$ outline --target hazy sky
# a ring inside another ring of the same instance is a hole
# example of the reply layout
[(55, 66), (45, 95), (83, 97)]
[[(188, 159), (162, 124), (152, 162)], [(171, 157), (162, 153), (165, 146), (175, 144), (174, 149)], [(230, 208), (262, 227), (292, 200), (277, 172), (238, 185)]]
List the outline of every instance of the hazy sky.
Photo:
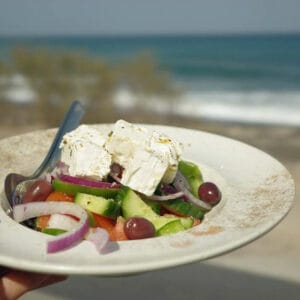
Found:
[(159, 0), (66, 0), (0, 0), (0, 35), (61, 34), (126, 34), (149, 33), (215, 33), (248, 32), (273, 32), (300, 31), (300, 0), (294, 0)]

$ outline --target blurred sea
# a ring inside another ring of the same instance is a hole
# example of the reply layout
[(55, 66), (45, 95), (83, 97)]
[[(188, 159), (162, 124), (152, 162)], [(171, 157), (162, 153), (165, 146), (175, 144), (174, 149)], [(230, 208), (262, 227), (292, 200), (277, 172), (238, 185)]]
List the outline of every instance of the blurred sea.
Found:
[[(169, 72), (173, 81), (185, 90), (184, 96), (175, 108), (176, 113), (190, 116), (238, 122), (246, 122), (280, 124), (295, 126), (300, 126), (300, 34), (288, 34), (274, 35), (244, 35), (222, 36), (173, 35), (149, 36), (90, 36), (12, 37), (0, 37), (0, 59), (7, 59), (11, 49), (17, 46), (40, 47), (52, 49), (75, 50), (81, 50), (91, 55), (100, 56), (112, 62), (117, 62), (133, 57), (137, 54), (147, 51), (151, 53), (157, 61), (161, 69)], [(121, 98), (120, 105), (125, 103)], [(124, 98), (124, 93), (120, 96)]]

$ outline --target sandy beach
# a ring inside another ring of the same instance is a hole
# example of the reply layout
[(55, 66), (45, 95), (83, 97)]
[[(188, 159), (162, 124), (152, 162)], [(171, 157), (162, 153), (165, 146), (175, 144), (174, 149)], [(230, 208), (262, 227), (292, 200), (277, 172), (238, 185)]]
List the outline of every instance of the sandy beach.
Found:
[[(156, 272), (134, 276), (119, 278), (104, 278), (72, 276), (65, 282), (30, 293), (22, 297), (23, 300), (36, 299), (93, 299), (99, 292), (103, 295), (110, 295), (111, 300), (121, 297), (136, 299), (143, 292), (144, 298), (149, 299), (156, 297), (167, 299), (192, 299), (199, 298), (199, 292), (204, 299), (216, 299), (222, 296), (223, 299), (240, 299), (242, 294), (244, 299), (251, 299), (255, 297), (262, 299), (297, 299), (300, 292), (300, 244), (298, 226), (300, 213), (299, 190), (297, 183), (300, 179), (300, 160), (299, 156), (300, 144), (300, 129), (288, 127), (247, 125), (197, 121), (189, 119), (156, 120), (156, 122), (197, 129), (225, 136), (242, 141), (269, 153), (281, 162), (290, 172), (295, 180), (297, 189), (295, 204), (288, 216), (273, 230), (261, 238), (241, 248), (230, 253), (208, 261)], [(0, 139), (44, 128), (43, 124), (25, 127), (0, 127)]]

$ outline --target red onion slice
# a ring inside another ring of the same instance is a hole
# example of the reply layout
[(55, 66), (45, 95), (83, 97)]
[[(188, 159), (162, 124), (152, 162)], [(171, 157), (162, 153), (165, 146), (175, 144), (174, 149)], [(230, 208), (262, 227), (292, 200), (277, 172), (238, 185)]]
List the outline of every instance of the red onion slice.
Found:
[(120, 184), (121, 180), (121, 178), (119, 178), (117, 174), (112, 172), (111, 171), (109, 175), (112, 177), (113, 181), (114, 180), (118, 183)]
[(172, 200), (185, 196), (184, 192), (180, 191), (178, 192), (166, 195), (154, 195), (147, 197), (148, 199), (158, 201), (163, 201)]
[(120, 184), (113, 182), (113, 183), (101, 181), (97, 181), (83, 178), (76, 177), (64, 174), (60, 176), (59, 175), (59, 179), (65, 182), (81, 185), (92, 187), (101, 188), (114, 189), (118, 189), (122, 186)]
[(104, 248), (108, 242), (109, 240), (109, 235), (107, 231), (105, 229), (97, 227), (98, 228), (90, 228), (90, 229), (85, 238), (89, 241), (93, 243), (98, 252), (101, 253)]
[(54, 213), (67, 214), (73, 215), (79, 219), (77, 226), (71, 230), (52, 239), (47, 241), (47, 253), (53, 253), (64, 250), (76, 244), (82, 240), (84, 236), (88, 231), (89, 227), (89, 223), (88, 216), (85, 210), (80, 206), (76, 204), (68, 202), (32, 202), (24, 204), (15, 205), (13, 209), (13, 219), (17, 222), (21, 222), (25, 220), (43, 215), (54, 214)]
[(197, 198), (191, 193), (189, 189), (189, 185), (183, 175), (178, 171), (176, 175), (175, 179), (173, 183), (176, 188), (178, 190), (183, 192), (186, 200), (191, 203), (208, 211), (212, 209), (212, 206), (209, 204)]

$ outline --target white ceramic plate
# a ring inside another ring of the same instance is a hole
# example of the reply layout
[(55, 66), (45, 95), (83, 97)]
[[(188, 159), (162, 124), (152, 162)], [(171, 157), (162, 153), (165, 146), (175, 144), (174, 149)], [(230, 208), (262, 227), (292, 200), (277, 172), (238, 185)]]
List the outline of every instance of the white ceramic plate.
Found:
[[(202, 170), (205, 179), (216, 182), (222, 190), (223, 198), (220, 204), (207, 214), (203, 223), (187, 231), (168, 236), (143, 240), (118, 242), (109, 244), (112, 252), (102, 255), (98, 254), (91, 243), (84, 241), (75, 247), (66, 251), (55, 254), (46, 254), (45, 247), (48, 236), (29, 229), (16, 223), (4, 213), (3, 192), (1, 196), (0, 219), (0, 265), (27, 270), (51, 273), (69, 274), (118, 275), (130, 274), (170, 267), (207, 259), (216, 256), (220, 255), (249, 243), (270, 230), (283, 219), (291, 207), (294, 197), (295, 189), (293, 179), (283, 165), (267, 154), (253, 147), (231, 139), (199, 131), (163, 126), (149, 126), (156, 128), (181, 142), (184, 147), (184, 158), (197, 162)], [(6, 173), (17, 172), (24, 174), (30, 174), (41, 162), (53, 138), (55, 130), (46, 130), (10, 138), (0, 141), (0, 181), (2, 187)], [(96, 125), (104, 131), (111, 129), (110, 125)]]

